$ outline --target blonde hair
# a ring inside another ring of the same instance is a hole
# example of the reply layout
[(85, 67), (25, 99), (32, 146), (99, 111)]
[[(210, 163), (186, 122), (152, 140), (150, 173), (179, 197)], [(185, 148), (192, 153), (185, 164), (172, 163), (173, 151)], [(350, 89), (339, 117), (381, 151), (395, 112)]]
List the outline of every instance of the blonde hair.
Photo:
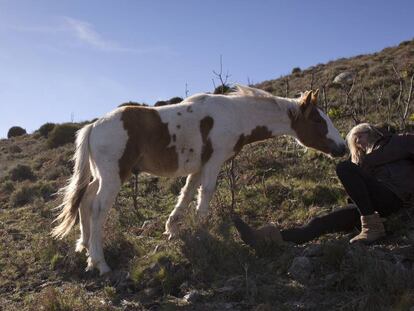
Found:
[[(360, 164), (366, 154), (372, 152), (374, 145), (383, 135), (380, 131), (373, 126), (368, 123), (362, 123), (357, 125), (351, 129), (347, 135), (346, 139), (351, 155), (351, 161), (356, 164)], [(368, 146), (365, 151), (356, 145), (356, 133), (368, 133)]]

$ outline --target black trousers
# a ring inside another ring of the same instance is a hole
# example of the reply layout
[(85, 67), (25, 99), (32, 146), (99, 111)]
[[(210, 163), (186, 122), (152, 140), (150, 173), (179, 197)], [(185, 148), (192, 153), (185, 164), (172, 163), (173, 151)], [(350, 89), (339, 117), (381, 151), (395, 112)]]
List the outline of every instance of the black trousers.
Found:
[(324, 216), (314, 218), (306, 225), (281, 231), (282, 239), (300, 244), (311, 240), (324, 234), (345, 231), (351, 231), (353, 228), (361, 228), (360, 215), (370, 215), (377, 211), (383, 218), (397, 211), (403, 207), (403, 201), (382, 183), (368, 174), (359, 166), (349, 161), (345, 161), (338, 164), (336, 169), (337, 175), (351, 199), (355, 204), (349, 205), (341, 209), (336, 210)]

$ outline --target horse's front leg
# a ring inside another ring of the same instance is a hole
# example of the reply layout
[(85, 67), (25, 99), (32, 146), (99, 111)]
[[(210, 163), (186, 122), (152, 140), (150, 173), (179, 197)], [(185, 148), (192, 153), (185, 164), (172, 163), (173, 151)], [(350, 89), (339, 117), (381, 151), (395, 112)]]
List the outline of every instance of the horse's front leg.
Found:
[(196, 191), (200, 184), (200, 179), (201, 173), (194, 173), (187, 177), (185, 186), (181, 189), (181, 193), (179, 197), (176, 205), (174, 209), (171, 213), (166, 223), (166, 229), (164, 234), (168, 235), (170, 239), (174, 238), (179, 233), (180, 227), (180, 222), (183, 214), (185, 210), (193, 199)]
[(199, 190), (198, 198), (198, 202), (196, 210), (197, 212), (197, 219), (199, 223), (205, 221), (208, 215), (209, 204), (216, 188), (216, 184), (218, 175), (219, 174), (222, 162), (218, 163), (218, 162), (212, 163), (208, 162), (203, 168), (201, 176), (201, 186)]

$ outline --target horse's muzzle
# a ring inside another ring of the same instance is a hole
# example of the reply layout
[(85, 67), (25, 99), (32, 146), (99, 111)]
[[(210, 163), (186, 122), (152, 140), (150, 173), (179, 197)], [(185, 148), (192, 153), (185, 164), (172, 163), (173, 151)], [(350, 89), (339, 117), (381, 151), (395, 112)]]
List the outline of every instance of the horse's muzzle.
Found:
[(347, 154), (348, 153), (348, 149), (346, 144), (342, 144), (340, 145), (335, 145), (335, 147), (333, 147), (330, 153), (333, 157), (341, 157)]

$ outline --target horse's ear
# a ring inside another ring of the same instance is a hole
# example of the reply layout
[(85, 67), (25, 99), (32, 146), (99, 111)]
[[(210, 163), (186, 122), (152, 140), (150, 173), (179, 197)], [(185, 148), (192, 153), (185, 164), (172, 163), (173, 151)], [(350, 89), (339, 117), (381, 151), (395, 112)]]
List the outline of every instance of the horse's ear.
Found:
[(302, 97), (300, 107), (302, 114), (306, 117), (304, 118), (308, 118), (309, 115), (312, 110), (313, 106), (312, 101), (312, 92), (310, 91), (306, 91)]
[(318, 100), (319, 89), (318, 89), (314, 92), (312, 92), (311, 102), (315, 105), (317, 104)]

